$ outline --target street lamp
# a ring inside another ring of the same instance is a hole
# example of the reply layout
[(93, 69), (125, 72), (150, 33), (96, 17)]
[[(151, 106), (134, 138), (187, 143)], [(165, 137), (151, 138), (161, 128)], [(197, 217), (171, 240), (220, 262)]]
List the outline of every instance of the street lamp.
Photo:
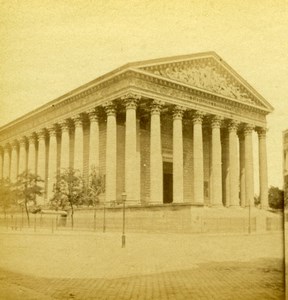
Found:
[(122, 235), (122, 248), (125, 248), (126, 241), (125, 232), (125, 204), (127, 195), (124, 191), (121, 196), (122, 196), (123, 212), (123, 220)]

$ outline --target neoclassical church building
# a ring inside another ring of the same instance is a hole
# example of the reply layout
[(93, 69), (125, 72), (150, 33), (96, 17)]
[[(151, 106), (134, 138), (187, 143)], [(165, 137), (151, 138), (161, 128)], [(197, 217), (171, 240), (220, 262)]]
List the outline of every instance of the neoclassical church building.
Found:
[(127, 64), (54, 100), (0, 128), (0, 177), (15, 181), (18, 174), (26, 170), (39, 174), (45, 181), (45, 193), (43, 201), (47, 203), (51, 197), (56, 174), (64, 168), (71, 167), (79, 170), (87, 181), (92, 165), (101, 174), (105, 176), (106, 190), (103, 199), (108, 202), (121, 199), (122, 192), (126, 192), (128, 203), (143, 205), (169, 203), (189, 203), (202, 206), (247, 206), (254, 202), (254, 183), (252, 131), (256, 131), (258, 135), (260, 200), (262, 209), (268, 207), (267, 163), (266, 158), (266, 115), (273, 110), (272, 106), (214, 52), (196, 54), (158, 59)]

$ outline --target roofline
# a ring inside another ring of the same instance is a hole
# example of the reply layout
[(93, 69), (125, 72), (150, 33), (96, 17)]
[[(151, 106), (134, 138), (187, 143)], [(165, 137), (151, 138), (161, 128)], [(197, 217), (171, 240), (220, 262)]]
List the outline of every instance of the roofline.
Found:
[(89, 89), (98, 84), (123, 73), (126, 71), (132, 70), (135, 71), (135, 68), (140, 68), (146, 66), (151, 66), (159, 64), (164, 64), (168, 63), (175, 62), (185, 61), (198, 58), (213, 57), (222, 63), (226, 69), (240, 80), (244, 85), (248, 87), (255, 96), (261, 99), (269, 108), (269, 112), (272, 112), (274, 109), (269, 102), (265, 99), (244, 79), (228, 64), (214, 51), (209, 51), (205, 52), (201, 52), (192, 54), (181, 55), (154, 59), (132, 62), (123, 65), (109, 72), (99, 76), (95, 79), (72, 90), (50, 101), (15, 119), (0, 127), (0, 131), (4, 130), (9, 127), (12, 126), (20, 121), (33, 116), (34, 115), (43, 111), (54, 104), (59, 103), (84, 91)]

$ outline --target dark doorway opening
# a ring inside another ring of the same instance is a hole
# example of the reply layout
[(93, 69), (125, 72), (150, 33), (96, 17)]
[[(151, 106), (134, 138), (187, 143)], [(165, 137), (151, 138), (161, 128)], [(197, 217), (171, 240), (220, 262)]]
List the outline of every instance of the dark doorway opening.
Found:
[(169, 162), (163, 162), (163, 203), (172, 203), (173, 201), (173, 163)]

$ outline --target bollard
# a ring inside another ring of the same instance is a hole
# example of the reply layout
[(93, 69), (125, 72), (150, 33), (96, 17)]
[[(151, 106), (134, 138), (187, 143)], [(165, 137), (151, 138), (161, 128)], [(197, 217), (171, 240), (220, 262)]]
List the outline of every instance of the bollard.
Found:
[(52, 235), (54, 232), (54, 219), (52, 219), (51, 225), (52, 225), (51, 229), (52, 227)]
[(94, 208), (94, 233), (96, 230), (96, 208)]
[(36, 214), (35, 212), (34, 219), (34, 232), (36, 232)]
[(11, 229), (13, 230), (14, 229), (13, 224), (13, 215), (11, 215)]
[(103, 214), (103, 233), (105, 233), (106, 229), (106, 214), (105, 209), (105, 205), (104, 203)]

